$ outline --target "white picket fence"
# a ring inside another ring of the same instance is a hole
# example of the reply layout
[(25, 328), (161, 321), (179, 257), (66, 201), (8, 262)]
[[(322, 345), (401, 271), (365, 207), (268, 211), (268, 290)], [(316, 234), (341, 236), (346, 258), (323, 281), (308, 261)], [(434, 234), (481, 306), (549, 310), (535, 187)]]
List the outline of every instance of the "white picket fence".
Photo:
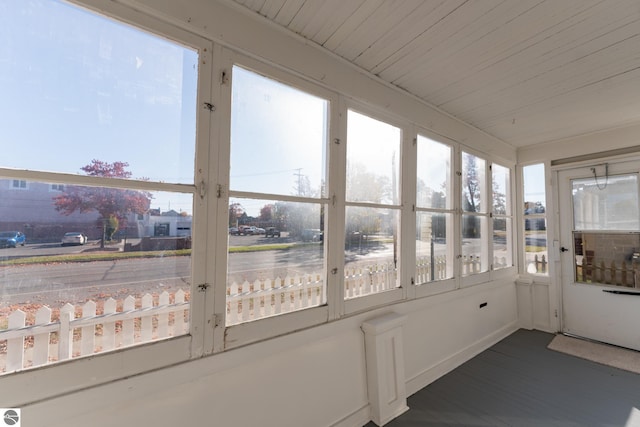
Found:
[[(175, 293), (172, 303), (168, 291), (160, 294), (155, 305), (153, 296), (145, 294), (137, 305), (136, 297), (130, 296), (119, 303), (112, 298), (106, 300), (101, 314), (97, 314), (97, 304), (92, 300), (79, 307), (67, 304), (61, 308), (59, 318), (52, 322), (52, 309), (44, 305), (36, 312), (33, 324), (27, 324), (27, 314), (21, 310), (14, 311), (8, 318), (8, 329), (0, 330), (0, 373), (4, 354), (4, 373), (87, 355), (188, 333), (188, 304), (185, 300), (185, 292), (180, 290)], [(231, 284), (227, 286), (227, 317), (226, 322), (227, 326), (325, 304), (326, 300), (324, 277), (320, 272), (295, 276)], [(396, 263), (391, 261), (374, 264), (347, 266), (344, 273), (344, 294), (347, 299), (378, 293), (398, 287)], [(430, 257), (418, 258), (416, 268), (416, 283), (424, 283), (447, 278), (446, 257), (439, 256), (434, 258), (433, 269)], [(465, 275), (480, 271), (480, 257), (463, 257), (462, 267)], [(497, 266), (506, 261), (495, 258), (494, 262)], [(2, 350), (3, 340), (6, 344)]]
[(253, 283), (245, 282), (241, 284), (235, 283), (227, 286), (227, 317), (226, 324), (231, 325), (279, 314), (298, 310), (323, 304), (325, 300), (324, 280), (321, 274), (314, 273), (300, 276), (261, 280), (257, 280)]
[(0, 330), (0, 342), (6, 339), (6, 353), (4, 359), (4, 372), (12, 372), (28, 367), (34, 367), (82, 356), (90, 355), (119, 348), (184, 334), (188, 331), (188, 315), (189, 303), (185, 301), (185, 291), (179, 290), (174, 295), (174, 302), (170, 303), (170, 295), (166, 291), (159, 295), (158, 304), (154, 306), (154, 298), (149, 294), (144, 295), (140, 300), (139, 308), (136, 308), (137, 299), (129, 295), (122, 303), (122, 311), (117, 311), (117, 301), (111, 298), (105, 301), (102, 314), (96, 314), (97, 304), (90, 300), (80, 307), (76, 307), (68, 303), (61, 307), (58, 320), (52, 321), (53, 310), (46, 306), (39, 308), (35, 315), (35, 322), (28, 326), (26, 313), (18, 309), (8, 316), (8, 329)]

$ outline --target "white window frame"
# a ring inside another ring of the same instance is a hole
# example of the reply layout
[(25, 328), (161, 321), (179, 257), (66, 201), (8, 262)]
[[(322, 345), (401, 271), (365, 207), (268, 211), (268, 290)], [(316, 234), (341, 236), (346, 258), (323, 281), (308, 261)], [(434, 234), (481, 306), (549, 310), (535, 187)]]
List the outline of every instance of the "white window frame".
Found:
[[(29, 188), (29, 182), (26, 180), (22, 179), (18, 179), (12, 178), (10, 182), (10, 189), (12, 190), (21, 191), (28, 190)], [(16, 183), (17, 181), (18, 185), (16, 187)], [(22, 185), (24, 182), (24, 186)]]
[(491, 281), (514, 276), (517, 272), (518, 264), (515, 260), (516, 235), (515, 233), (513, 209), (515, 197), (515, 185), (511, 185), (509, 193), (512, 223), (511, 232), (511, 247), (513, 266), (496, 270), (491, 269), (493, 254), (493, 198), (492, 175), (491, 164), (496, 163), (503, 167), (508, 168), (511, 183), (513, 183), (514, 171), (515, 167), (512, 163), (501, 160), (465, 146), (461, 146), (457, 158), (459, 165), (457, 172), (459, 208), (460, 215), (457, 221), (461, 228), (464, 212), (461, 204), (462, 186), (462, 152), (468, 153), (485, 161), (485, 200), (482, 200), (485, 206), (486, 211), (475, 215), (485, 217), (487, 222), (486, 233), (486, 238), (483, 249), (490, 258), (488, 261), (488, 270), (480, 273), (462, 276), (462, 254), (461, 250), (462, 230), (460, 229), (457, 234), (458, 238), (459, 258), (460, 262), (458, 262), (460, 286), (462, 288), (472, 286)]
[[(208, 326), (207, 315), (214, 311), (207, 306), (207, 292), (198, 292), (198, 285), (209, 283), (206, 258), (216, 256), (203, 239), (193, 239), (192, 258), (192, 284), (190, 304), (190, 330), (188, 334), (165, 340), (146, 343), (116, 351), (66, 361), (40, 367), (5, 374), (0, 377), (1, 389), (11, 394), (0, 393), (0, 400), (7, 402), (34, 402), (186, 361), (212, 352), (212, 347), (207, 348), (205, 337), (213, 335), (213, 325)], [(63, 173), (0, 168), (0, 176), (12, 179), (73, 185), (83, 185), (149, 191), (168, 191), (194, 194), (193, 226), (209, 239), (215, 239), (214, 227), (206, 228), (208, 204), (216, 204), (218, 199), (204, 191), (210, 181), (208, 170), (210, 160), (209, 147), (211, 118), (205, 109), (196, 108), (196, 159), (194, 184), (176, 184), (87, 176)], [(107, 3), (90, 0), (79, 6), (98, 14), (159, 37), (168, 39), (198, 51), (199, 59), (197, 105), (212, 101), (211, 83), (213, 56), (213, 45), (211, 41), (121, 4), (114, 2)], [(38, 387), (23, 387), (27, 383), (38, 384)]]
[(336, 274), (331, 274), (332, 269), (337, 268), (330, 258), (331, 248), (335, 243), (331, 230), (337, 222), (334, 198), (331, 194), (335, 192), (334, 188), (341, 178), (331, 174), (331, 160), (340, 157), (337, 153), (337, 144), (332, 143), (337, 137), (334, 123), (338, 123), (339, 96), (334, 92), (296, 76), (286, 70), (270, 65), (228, 48), (222, 48), (220, 70), (226, 77), (221, 80), (221, 110), (223, 110), (220, 135), (221, 146), (218, 158), (218, 183), (225, 191), (218, 208), (218, 222), (216, 226), (218, 230), (227, 230), (228, 210), (229, 198), (243, 198), (280, 200), (309, 203), (311, 198), (230, 190), (230, 176), (231, 101), (233, 80), (232, 70), (235, 65), (328, 101), (329, 105), (326, 163), (327, 190), (324, 197), (313, 198), (311, 202), (325, 205), (325, 234), (324, 247), (326, 299), (327, 303), (319, 306), (229, 326), (225, 326), (226, 310), (226, 292), (228, 251), (226, 238), (216, 240), (217, 266), (215, 283), (220, 283), (214, 288), (215, 295), (214, 299), (225, 304), (216, 304), (215, 315), (217, 319), (221, 319), (217, 328), (223, 338), (219, 345), (219, 349), (229, 349), (321, 324), (338, 317), (335, 311)]
[[(550, 256), (546, 257), (547, 266), (547, 270), (546, 274), (540, 273), (527, 273), (526, 247), (525, 224), (526, 220), (544, 218), (547, 226), (546, 232), (547, 250), (549, 256), (553, 245), (550, 244), (552, 240), (552, 235), (549, 229), (550, 193), (547, 185), (548, 177), (551, 172), (550, 166), (547, 162), (541, 161), (519, 164), (517, 170), (519, 179), (518, 186), (519, 190), (518, 194), (517, 205), (518, 229), (522, 232), (519, 233), (518, 248), (517, 254), (518, 258), (519, 274), (533, 278), (535, 282), (548, 283), (551, 279), (550, 267), (551, 268)], [(542, 165), (544, 169), (545, 191), (545, 214), (524, 215), (524, 203), (526, 202), (524, 194), (524, 168), (537, 165)]]
[[(452, 263), (453, 274), (451, 278), (423, 283), (416, 283), (412, 286), (416, 297), (426, 297), (454, 290), (459, 288), (460, 264), (456, 256), (459, 252), (460, 232), (460, 223), (458, 206), (460, 202), (460, 181), (456, 177), (456, 172), (459, 168), (459, 144), (454, 141), (423, 128), (417, 128), (416, 137), (416, 143), (413, 147), (412, 159), (416, 159), (412, 164), (416, 169), (413, 175), (413, 192), (415, 211), (413, 218), (413, 230), (411, 235), (415, 235), (415, 225), (418, 212), (451, 214), (451, 223), (446, 227), (451, 231), (451, 235), (447, 237), (448, 260)], [(422, 208), (417, 206), (416, 193), (417, 177), (417, 140), (418, 134), (429, 139), (450, 147), (451, 151), (449, 174), (449, 193), (447, 197), (451, 200), (448, 208), (442, 209)], [(412, 245), (414, 254), (411, 274), (412, 278), (416, 276), (416, 269), (415, 262), (417, 255), (415, 251), (415, 245)]]
[[(491, 188), (490, 186), (492, 204), (491, 227), (491, 251), (491, 256), (492, 258), (490, 262), (492, 274), (494, 276), (503, 270), (515, 269), (517, 263), (517, 258), (514, 251), (515, 245), (515, 238), (513, 230), (517, 223), (514, 216), (514, 206), (513, 189), (515, 181), (514, 180), (514, 168), (505, 165), (497, 161), (492, 161), (490, 164), (491, 182)], [(511, 265), (507, 267), (496, 269), (493, 263), (494, 252), (493, 243), (493, 220), (497, 218), (503, 218), (511, 224), (507, 231), (509, 235), (507, 247), (509, 252), (511, 253)], [(506, 214), (496, 214), (493, 210), (493, 167), (497, 165), (508, 171), (508, 187), (505, 196), (507, 198), (506, 203)]]
[[(341, 110), (343, 120), (342, 127), (341, 141), (345, 141), (344, 146), (344, 153), (341, 175), (343, 191), (338, 204), (342, 206), (342, 227), (340, 236), (336, 236), (341, 246), (336, 249), (342, 259), (339, 274), (340, 285), (338, 290), (343, 306), (342, 314), (348, 315), (377, 307), (394, 303), (407, 298), (411, 292), (409, 290), (411, 285), (410, 278), (406, 271), (408, 259), (415, 260), (415, 249), (411, 251), (402, 236), (407, 234), (407, 210), (411, 207), (402, 202), (412, 187), (415, 194), (415, 184), (411, 184), (408, 173), (411, 169), (407, 169), (406, 165), (410, 163), (407, 158), (411, 150), (407, 149), (412, 143), (415, 132), (412, 125), (404, 120), (352, 99), (346, 99)], [(397, 288), (379, 293), (348, 299), (344, 299), (344, 255), (346, 211), (346, 207), (361, 207), (397, 210), (399, 216), (400, 224), (398, 231), (398, 246), (399, 250), (397, 271), (399, 284)], [(347, 138), (347, 118), (349, 110), (396, 127), (401, 130), (398, 181), (399, 186), (398, 190), (399, 198), (396, 204), (382, 204), (363, 202), (346, 202), (346, 188), (347, 146), (349, 142)]]

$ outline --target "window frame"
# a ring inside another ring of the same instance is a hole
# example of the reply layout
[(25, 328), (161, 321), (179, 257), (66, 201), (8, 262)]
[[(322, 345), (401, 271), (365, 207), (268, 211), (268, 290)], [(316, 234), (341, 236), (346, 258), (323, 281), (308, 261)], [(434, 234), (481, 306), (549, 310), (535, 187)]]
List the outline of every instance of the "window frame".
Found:
[[(494, 163), (508, 169), (510, 183), (513, 183), (515, 165), (510, 162), (506, 162), (465, 146), (461, 146), (458, 156), (459, 165), (458, 172), (459, 189), (458, 198), (460, 216), (457, 220), (460, 227), (458, 234), (459, 260), (458, 266), (459, 272), (460, 288), (467, 287), (513, 276), (517, 271), (518, 266), (515, 255), (516, 239), (513, 210), (515, 195), (515, 185), (511, 184), (509, 191), (507, 205), (511, 207), (511, 214), (512, 224), (510, 233), (512, 242), (511, 247), (512, 266), (496, 270), (492, 269), (493, 249), (493, 188), (492, 181), (493, 173), (491, 167)], [(462, 226), (463, 216), (470, 213), (464, 211), (461, 205), (462, 185), (462, 156), (463, 152), (484, 160), (485, 164), (484, 178), (486, 191), (483, 212), (472, 214), (482, 217), (486, 222), (486, 230), (487, 236), (482, 248), (488, 257), (488, 271), (462, 276), (462, 253), (461, 249), (462, 239)]]
[[(550, 272), (551, 264), (548, 255), (546, 259), (547, 264), (546, 273), (529, 273), (527, 270), (526, 247), (526, 237), (525, 233), (526, 221), (533, 219), (544, 219), (546, 226), (545, 230), (547, 245), (547, 253), (550, 254), (550, 245), (549, 247), (551, 233), (549, 229), (549, 189), (546, 184), (550, 171), (550, 167), (548, 163), (543, 161), (536, 161), (518, 165), (519, 189), (519, 197), (517, 201), (518, 210), (518, 230), (520, 230), (518, 246), (518, 270), (520, 275), (532, 277), (536, 282), (549, 282), (551, 276)], [(525, 181), (524, 172), (525, 168), (540, 165), (543, 167), (545, 186), (545, 213), (536, 213), (529, 215), (524, 215), (525, 197)]]
[[(190, 328), (187, 334), (160, 341), (154, 341), (86, 357), (78, 358), (4, 374), (0, 378), (3, 385), (2, 389), (11, 391), (9, 402), (33, 402), (190, 360), (211, 352), (206, 349), (205, 337), (212, 334), (213, 327), (207, 327), (206, 293), (197, 292), (199, 284), (207, 284), (206, 239), (194, 239), (192, 250), (192, 281), (190, 307)], [(193, 194), (193, 228), (206, 230), (207, 204), (218, 201), (204, 190), (211, 187), (208, 174), (211, 118), (198, 105), (211, 100), (212, 62), (213, 42), (205, 38), (122, 4), (113, 2), (90, 5), (85, 3), (79, 4), (74, 1), (71, 5), (156, 37), (162, 38), (194, 50), (198, 52), (199, 66), (197, 78), (195, 159), (193, 184), (181, 184), (79, 175), (62, 172), (0, 168), (0, 177), (15, 180), (31, 181), (69, 185), (80, 185), (149, 191), (164, 191)], [(23, 388), (24, 383), (38, 383), (38, 387)]]
[[(228, 256), (227, 238), (216, 239), (216, 253), (220, 255), (216, 260), (215, 283), (221, 284), (214, 287), (215, 312), (218, 334), (222, 337), (216, 347), (219, 351), (234, 348), (258, 341), (293, 332), (300, 329), (325, 323), (337, 317), (334, 304), (336, 288), (335, 281), (336, 274), (330, 272), (333, 267), (330, 258), (331, 248), (335, 243), (330, 227), (335, 227), (336, 219), (334, 188), (341, 179), (331, 174), (331, 159), (339, 157), (334, 141), (338, 138), (334, 124), (339, 122), (338, 112), (340, 101), (337, 93), (298, 76), (289, 71), (264, 62), (229, 48), (222, 48), (220, 58), (220, 72), (225, 74), (224, 82), (220, 85), (222, 105), (228, 113), (220, 123), (220, 150), (217, 163), (219, 188), (223, 189), (224, 196), (217, 210), (218, 221), (216, 227), (220, 233), (228, 227), (228, 207), (230, 198), (242, 198), (309, 203), (325, 205), (325, 233), (324, 250), (326, 303), (315, 307), (227, 326), (226, 321), (226, 291)], [(324, 99), (328, 102), (326, 159), (325, 172), (327, 189), (323, 197), (314, 198), (232, 190), (230, 186), (231, 152), (231, 114), (233, 77), (232, 72), (234, 65), (242, 68), (314, 96)]]
[[(411, 235), (415, 235), (415, 223), (419, 212), (447, 214), (451, 216), (451, 223), (448, 227), (451, 231), (450, 242), (447, 249), (450, 253), (448, 257), (452, 264), (452, 277), (442, 280), (437, 280), (419, 284), (414, 278), (414, 292), (416, 297), (426, 297), (458, 289), (460, 272), (459, 263), (456, 255), (459, 251), (459, 244), (460, 224), (458, 206), (459, 206), (460, 182), (456, 176), (456, 171), (460, 169), (459, 164), (459, 155), (460, 149), (458, 143), (450, 139), (423, 128), (417, 128), (415, 149), (413, 156), (416, 161), (411, 163), (416, 167), (416, 171), (413, 176), (414, 186), (414, 206), (413, 225), (414, 229)], [(428, 208), (419, 207), (417, 203), (417, 155), (418, 138), (420, 135), (436, 142), (450, 147), (451, 151), (449, 174), (449, 192), (448, 197), (450, 201), (449, 207), (444, 209)], [(417, 251), (412, 244), (414, 253), (411, 277), (415, 278)]]
[[(409, 171), (407, 157), (410, 151), (407, 147), (412, 145), (414, 131), (412, 125), (406, 121), (361, 102), (351, 99), (346, 99), (341, 108), (342, 124), (342, 136), (341, 141), (345, 141), (343, 152), (343, 163), (341, 173), (341, 186), (343, 190), (340, 202), (342, 214), (341, 234), (335, 238), (340, 242), (340, 246), (336, 249), (336, 255), (341, 257), (341, 267), (339, 271), (339, 280), (338, 293), (341, 299), (338, 303), (342, 305), (341, 314), (349, 315), (377, 307), (398, 302), (407, 298), (410, 294), (411, 283), (406, 271), (409, 257), (415, 261), (414, 252), (404, 253), (408, 250), (405, 240), (401, 238), (406, 232), (407, 223), (406, 218), (408, 209), (405, 201), (406, 195), (405, 191), (410, 190), (411, 184), (407, 176)], [(347, 299), (344, 294), (344, 274), (345, 266), (344, 259), (345, 255), (346, 211), (347, 207), (356, 207), (397, 210), (400, 223), (398, 229), (398, 247), (400, 252), (398, 256), (397, 275), (398, 287), (383, 292)], [(348, 130), (348, 114), (350, 110), (356, 113), (398, 128), (401, 132), (399, 144), (400, 151), (397, 174), (398, 186), (398, 199), (395, 204), (381, 204), (377, 203), (346, 201), (347, 148), (349, 143), (347, 136)]]

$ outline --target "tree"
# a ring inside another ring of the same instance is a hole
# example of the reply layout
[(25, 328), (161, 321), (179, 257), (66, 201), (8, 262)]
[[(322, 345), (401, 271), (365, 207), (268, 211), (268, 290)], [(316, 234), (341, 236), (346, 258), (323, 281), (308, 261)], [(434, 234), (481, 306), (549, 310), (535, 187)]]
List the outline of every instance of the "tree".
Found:
[[(70, 215), (75, 212), (85, 213), (97, 210), (100, 216), (98, 221), (103, 230), (102, 246), (106, 237), (111, 238), (119, 228), (126, 228), (128, 214), (142, 214), (148, 211), (152, 197), (150, 193), (145, 191), (99, 187), (93, 187), (70, 185), (64, 187), (64, 192), (53, 198), (56, 210), (66, 215)], [(126, 179), (131, 177), (131, 172), (127, 171), (128, 163), (116, 161), (114, 164), (93, 159), (90, 164), (80, 168), (89, 176), (116, 178), (122, 178)], [(108, 229), (111, 234), (106, 234)]]
[(240, 217), (246, 217), (246, 214), (245, 210), (241, 204), (237, 202), (234, 202), (229, 205), (229, 227), (237, 227)]

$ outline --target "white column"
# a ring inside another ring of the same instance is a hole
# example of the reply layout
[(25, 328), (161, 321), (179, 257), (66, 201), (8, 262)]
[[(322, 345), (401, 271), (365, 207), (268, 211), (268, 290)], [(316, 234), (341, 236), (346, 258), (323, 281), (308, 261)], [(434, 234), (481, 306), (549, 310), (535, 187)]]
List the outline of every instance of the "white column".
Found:
[(402, 325), (406, 323), (407, 317), (396, 313), (391, 313), (366, 321), (362, 326), (365, 336), (365, 351), (367, 374), (368, 397), (371, 410), (371, 419), (377, 426), (382, 426), (408, 410), (407, 403), (403, 345)]

